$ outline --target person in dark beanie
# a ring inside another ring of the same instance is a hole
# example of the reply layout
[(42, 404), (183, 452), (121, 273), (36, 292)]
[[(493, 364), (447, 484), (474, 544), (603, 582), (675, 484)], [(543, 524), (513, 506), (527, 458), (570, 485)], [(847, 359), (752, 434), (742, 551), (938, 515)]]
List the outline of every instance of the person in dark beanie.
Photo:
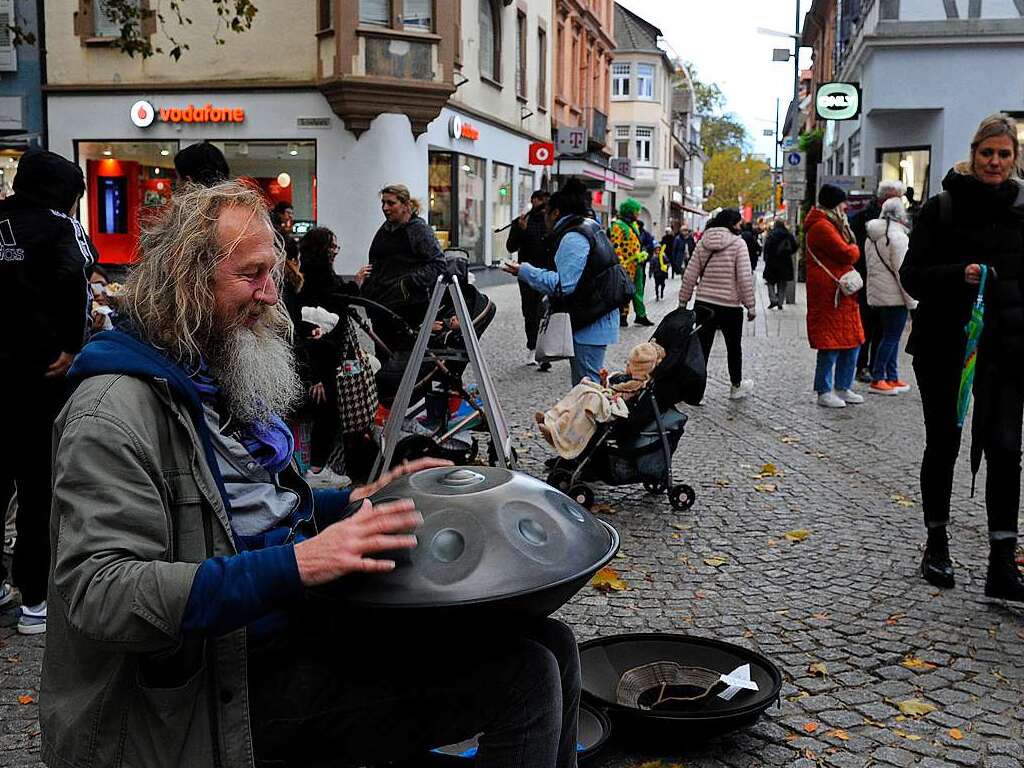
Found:
[[(7, 290), (7, 310), (20, 322), (5, 324), (0, 340), (0, 409), (8, 438), (0, 442), (0, 492), (6, 500), (16, 481), (18, 499), (17, 534), (10, 577), (22, 594), (18, 632), (35, 635), (46, 631), (46, 600), (50, 553), (48, 527), (51, 503), (51, 439), (54, 421), (64, 401), (66, 372), (85, 340), (91, 307), (87, 275), (97, 255), (81, 224), (72, 217), (86, 186), (80, 167), (55, 153), (31, 149), (22, 156), (13, 186), (14, 195), (0, 202), (0, 277)], [(0, 607), (15, 599), (5, 566), (0, 562)]]
[(189, 145), (175, 155), (174, 162), (176, 171), (180, 179), (184, 182), (190, 182), (206, 186), (212, 186), (231, 177), (228, 164), (222, 152), (214, 145), (207, 141)]
[(818, 203), (807, 215), (804, 226), (807, 263), (807, 330), (810, 346), (818, 352), (813, 386), (820, 406), (828, 408), (844, 408), (848, 405), (863, 403), (864, 397), (852, 390), (859, 347), (865, 341), (857, 295), (845, 295), (839, 288), (838, 281), (851, 270), (861, 255), (846, 218), (846, 194), (841, 188), (825, 183), (819, 192)]
[[(512, 222), (506, 244), (506, 248), (509, 253), (518, 253), (518, 262), (531, 264), (545, 270), (551, 270), (554, 264), (544, 242), (547, 235), (546, 214), (546, 207), (549, 194), (544, 190), (538, 189), (530, 196), (531, 209)], [(542, 294), (523, 282), (518, 282), (527, 343), (526, 365), (536, 365), (534, 355), (542, 309)], [(544, 361), (540, 366), (541, 370), (550, 370), (550, 363)]]

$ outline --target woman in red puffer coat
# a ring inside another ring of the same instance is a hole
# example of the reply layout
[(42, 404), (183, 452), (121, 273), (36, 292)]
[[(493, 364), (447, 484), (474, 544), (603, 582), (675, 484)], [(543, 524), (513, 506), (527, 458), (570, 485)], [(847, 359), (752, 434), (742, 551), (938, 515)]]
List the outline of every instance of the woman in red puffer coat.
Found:
[(858, 351), (865, 338), (856, 295), (846, 297), (838, 288), (838, 280), (853, 267), (860, 257), (859, 249), (846, 219), (846, 193), (836, 186), (824, 184), (819, 192), (818, 203), (805, 218), (807, 282), (807, 329), (810, 346), (818, 351), (814, 384), (820, 406), (832, 408), (841, 408), (863, 402), (863, 397), (851, 390), (856, 368)]

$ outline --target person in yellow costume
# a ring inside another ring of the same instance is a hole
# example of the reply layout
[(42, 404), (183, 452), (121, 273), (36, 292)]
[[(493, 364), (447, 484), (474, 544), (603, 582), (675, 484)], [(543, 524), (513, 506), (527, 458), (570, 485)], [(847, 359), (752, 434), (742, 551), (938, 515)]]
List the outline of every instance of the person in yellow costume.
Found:
[[(609, 235), (620, 263), (634, 283), (635, 289), (632, 302), (636, 317), (635, 324), (643, 326), (652, 326), (655, 324), (647, 318), (643, 293), (645, 280), (644, 265), (649, 255), (642, 246), (640, 231), (636, 222), (642, 207), (638, 201), (629, 197), (619, 207), (618, 215), (613, 221), (610, 227)], [(629, 301), (621, 309), (620, 326), (624, 327), (628, 326)]]

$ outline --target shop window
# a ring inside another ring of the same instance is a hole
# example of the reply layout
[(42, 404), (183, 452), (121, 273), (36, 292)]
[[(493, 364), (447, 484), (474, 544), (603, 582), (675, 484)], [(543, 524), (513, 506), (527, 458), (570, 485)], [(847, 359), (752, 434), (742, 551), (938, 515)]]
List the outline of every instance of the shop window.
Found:
[(905, 149), (895, 149), (879, 150), (878, 155), (881, 168), (880, 180), (901, 180), (906, 188), (914, 188), (914, 200), (926, 200), (929, 195), (930, 148), (909, 148)]
[(652, 152), (654, 129), (651, 127), (637, 126), (635, 130), (635, 135), (636, 161), (638, 165), (650, 165), (652, 160), (653, 153)]
[(614, 97), (622, 97), (629, 96), (630, 92), (631, 64), (627, 63), (614, 63), (612, 66), (612, 91), (611, 95)]
[(390, 0), (359, 0), (359, 25), (373, 26), (390, 27), (391, 23), (391, 4)]
[(520, 170), (518, 184), (518, 206), (520, 214), (528, 212), (531, 207), (531, 196), (536, 189), (535, 184), (536, 177), (534, 171)]
[(526, 14), (521, 11), (517, 13), (516, 40), (516, 62), (517, 66), (516, 79), (516, 91), (518, 96), (525, 98), (527, 94), (527, 44), (526, 40), (527, 28), (527, 19)]
[(547, 60), (548, 56), (547, 47), (547, 35), (546, 31), (542, 29), (538, 29), (538, 73), (537, 78), (538, 86), (537, 100), (538, 106), (542, 109), (546, 107), (547, 97)]
[(432, 6), (433, 0), (404, 0), (403, 9), (403, 25), (405, 29), (416, 31), (429, 32), (433, 30), (432, 17)]
[(333, 12), (334, 0), (318, 0), (318, 31), (323, 31), (332, 30), (334, 25)]
[(292, 206), (295, 220), (294, 234), (301, 234), (316, 224), (317, 216), (316, 181), (316, 141), (256, 141), (213, 142), (224, 154), (233, 176), (249, 179), (262, 189), (271, 205), (284, 201)]
[(479, 66), (481, 75), (495, 82), (501, 82), (501, 38), (500, 9), (495, 0), (480, 0), (479, 11)]
[(862, 174), (861, 153), (861, 142), (859, 131), (851, 136), (848, 143), (849, 171), (851, 175), (858, 176)]
[(176, 141), (142, 141), (138, 142), (78, 142), (77, 156), (86, 178), (86, 190), (78, 213), (98, 252), (102, 263), (127, 263), (133, 259), (141, 224), (168, 203), (176, 182), (173, 159), (179, 147)]
[(495, 232), (492, 236), (492, 254), (495, 260), (500, 260), (500, 256), (504, 251), (504, 245), (508, 235), (506, 226), (511, 224), (513, 216), (513, 199), (512, 195), (513, 167), (492, 161), (491, 181), (489, 194), (492, 208), (492, 216), (489, 226), (491, 231), (501, 229), (501, 232)]
[(482, 265), (484, 261), (484, 242), (485, 169), (483, 160), (466, 156), (460, 155), (457, 157), (458, 171), (458, 246), (468, 252), (471, 263)]
[(638, 98), (647, 99), (654, 99), (655, 88), (654, 87), (655, 69), (654, 65), (640, 63), (637, 68), (637, 94)]
[(449, 153), (430, 153), (428, 170), (429, 180), (428, 219), (443, 250), (454, 245), (455, 237), (453, 230), (453, 201), (455, 193), (453, 178), (453, 155)]

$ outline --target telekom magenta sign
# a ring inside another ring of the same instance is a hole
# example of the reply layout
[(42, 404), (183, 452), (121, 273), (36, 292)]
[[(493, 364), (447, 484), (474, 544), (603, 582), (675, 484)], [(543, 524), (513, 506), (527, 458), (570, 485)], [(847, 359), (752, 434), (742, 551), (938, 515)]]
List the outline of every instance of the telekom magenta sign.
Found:
[(148, 100), (139, 100), (132, 105), (130, 115), (133, 124), (141, 128), (149, 127), (158, 117), (161, 122), (177, 124), (184, 123), (241, 123), (245, 121), (245, 110), (237, 107), (218, 107), (210, 103), (200, 106), (190, 104), (184, 107), (165, 107), (155, 108)]

